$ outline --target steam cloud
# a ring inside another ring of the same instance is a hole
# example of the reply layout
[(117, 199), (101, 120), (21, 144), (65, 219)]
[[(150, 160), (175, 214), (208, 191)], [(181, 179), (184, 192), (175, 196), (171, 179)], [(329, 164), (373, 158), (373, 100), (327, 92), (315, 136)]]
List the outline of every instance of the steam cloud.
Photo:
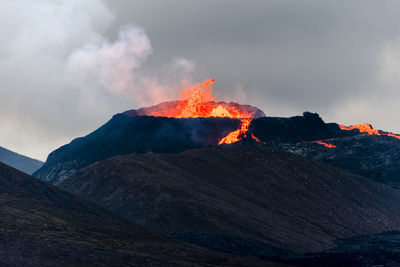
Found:
[(188, 82), (195, 63), (183, 58), (177, 58), (163, 66), (161, 71), (169, 77), (158, 75), (157, 70), (150, 70), (145, 67), (146, 60), (153, 53), (150, 41), (144, 30), (138, 26), (132, 24), (121, 26), (116, 40), (108, 40), (105, 36), (107, 29), (114, 21), (114, 15), (102, 0), (67, 0), (63, 1), (45, 0), (38, 1), (18, 0), (3, 3), (0, 13), (0, 72), (1, 93), (0, 104), (0, 146), (7, 144), (7, 148), (44, 160), (50, 151), (80, 134), (84, 134), (92, 130), (113, 114), (124, 110), (165, 100), (175, 95), (174, 89)]

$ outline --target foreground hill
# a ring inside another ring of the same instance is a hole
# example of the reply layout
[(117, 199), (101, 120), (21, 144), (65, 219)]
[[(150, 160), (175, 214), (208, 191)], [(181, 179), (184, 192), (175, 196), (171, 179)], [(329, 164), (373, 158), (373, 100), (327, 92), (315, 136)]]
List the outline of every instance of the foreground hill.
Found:
[[(69, 266), (73, 265), (86, 266), (90, 265), (103, 266), (166, 266), (221, 265), (242, 266), (247, 265), (249, 261), (223, 255), (177, 242), (120, 218), (92, 204), (82, 201), (70, 194), (62, 191), (53, 186), (37, 180), (12, 168), (0, 163), (0, 266)], [(260, 263), (250, 261), (253, 266)]]
[(28, 174), (31, 174), (40, 168), (43, 164), (43, 162), (24, 156), (11, 151), (2, 147), (0, 147), (0, 162), (2, 162), (19, 170)]
[(95, 163), (56, 184), (61, 188), (88, 200), (92, 201), (135, 222), (169, 234), (173, 237), (210, 248), (240, 254), (253, 255), (261, 257), (289, 256), (297, 253), (316, 252), (334, 248), (336, 240), (366, 234), (371, 234), (400, 229), (400, 192), (390, 187), (356, 175), (292, 154), (260, 146), (232, 145), (191, 150), (176, 154), (149, 154), (120, 156)]

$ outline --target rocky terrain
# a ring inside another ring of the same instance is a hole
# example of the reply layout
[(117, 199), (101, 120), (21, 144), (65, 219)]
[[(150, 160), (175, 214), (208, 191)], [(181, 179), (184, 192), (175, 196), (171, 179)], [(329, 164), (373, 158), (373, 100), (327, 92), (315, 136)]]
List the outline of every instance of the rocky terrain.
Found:
[(330, 164), (370, 178), (376, 181), (391, 185), (398, 188), (400, 187), (400, 140), (389, 136), (382, 136), (363, 134), (359, 134), (354, 136), (343, 138), (337, 138), (324, 141), (335, 147), (329, 148), (313, 142), (308, 142), (296, 144), (281, 144), (279, 147), (283, 150), (291, 152)]
[(196, 149), (174, 154), (150, 154), (119, 156), (92, 164), (58, 183), (58, 187), (98, 204), (135, 222), (167, 234), (181, 240), (217, 250), (267, 259), (298, 257), (305, 254), (331, 250), (337, 246), (337, 241), (360, 235), (374, 234), (400, 229), (400, 192), (388, 186), (342, 170), (292, 154), (262, 146), (239, 145), (235, 145)]
[(221, 254), (180, 243), (121, 218), (93, 204), (81, 200), (74, 196), (46, 183), (37, 180), (17, 170), (0, 163), (0, 266), (207, 266), (224, 265), (228, 266), (269, 265), (268, 263)]
[(2, 147), (0, 147), (0, 162), (2, 162), (19, 170), (28, 174), (31, 174), (40, 168), (43, 164), (43, 162), (18, 154)]

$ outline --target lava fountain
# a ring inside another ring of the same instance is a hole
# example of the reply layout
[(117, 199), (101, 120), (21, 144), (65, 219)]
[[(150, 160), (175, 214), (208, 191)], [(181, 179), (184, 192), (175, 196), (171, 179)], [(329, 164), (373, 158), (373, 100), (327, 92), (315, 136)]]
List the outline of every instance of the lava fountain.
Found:
[[(161, 110), (156, 110), (149, 113), (150, 116), (158, 116), (180, 118), (197, 118), (214, 117), (239, 119), (241, 123), (238, 129), (231, 132), (219, 141), (217, 145), (226, 144), (231, 144), (239, 141), (248, 136), (247, 134), (251, 122), (254, 117), (254, 113), (243, 111), (232, 105), (219, 104), (215, 101), (215, 97), (212, 93), (213, 89), (212, 84), (214, 83), (214, 79), (207, 79), (205, 82), (188, 88), (182, 91), (179, 96), (179, 105)], [(261, 141), (252, 134), (250, 136), (256, 143)]]

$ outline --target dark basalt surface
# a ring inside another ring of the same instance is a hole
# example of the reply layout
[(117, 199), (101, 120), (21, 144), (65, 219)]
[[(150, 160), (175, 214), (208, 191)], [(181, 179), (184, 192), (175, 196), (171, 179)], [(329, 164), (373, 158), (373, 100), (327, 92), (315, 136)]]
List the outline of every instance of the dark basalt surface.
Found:
[(225, 265), (229, 266), (268, 265), (268, 263), (255, 261), (218, 253), (180, 243), (155, 232), (121, 218), (95, 205), (80, 199), (51, 185), (37, 180), (17, 170), (0, 163), (0, 266), (208, 266)]
[(275, 117), (265, 117), (253, 119), (249, 129), (251, 133), (270, 146), (277, 146), (284, 143), (297, 144), (295, 143), (310, 141), (348, 136), (352, 136), (358, 134), (358, 131), (342, 131), (336, 123), (326, 123), (321, 119), (317, 113), (304, 112), (302, 116), (296, 116), (287, 118)]
[(275, 257), (280, 248), (284, 255), (323, 251), (335, 247), (335, 240), (366, 234), (371, 234), (400, 229), (400, 191), (380, 183), (296, 155), (265, 147), (237, 145), (190, 150), (176, 154), (150, 154), (119, 156), (95, 163), (81, 170), (57, 184), (61, 188), (86, 199), (94, 202), (133, 221), (162, 232), (170, 233), (173, 237), (217, 250), (249, 256), (250, 250), (260, 258)]
[[(267, 145), (278, 148), (282, 150), (305, 156), (314, 160), (322, 161), (329, 164), (372, 179), (376, 181), (391, 185), (400, 188), (400, 140), (396, 138), (384, 135), (369, 135), (366, 133), (361, 133), (357, 130), (346, 131), (340, 129), (336, 123), (324, 123), (322, 119), (316, 114), (305, 112), (303, 116), (299, 116), (288, 118), (276, 118), (270, 117), (260, 118), (253, 120), (249, 130)], [(328, 148), (314, 141), (320, 141), (337, 146), (333, 148)]]
[(372, 179), (376, 181), (391, 185), (400, 188), (400, 140), (389, 136), (380, 136), (363, 134), (359, 134), (355, 136), (343, 138), (339, 138), (325, 141), (328, 143), (337, 146), (333, 148), (327, 148), (321, 145), (309, 142), (298, 144), (281, 144), (279, 147), (284, 150), (291, 152), (330, 164), (350, 171)]

